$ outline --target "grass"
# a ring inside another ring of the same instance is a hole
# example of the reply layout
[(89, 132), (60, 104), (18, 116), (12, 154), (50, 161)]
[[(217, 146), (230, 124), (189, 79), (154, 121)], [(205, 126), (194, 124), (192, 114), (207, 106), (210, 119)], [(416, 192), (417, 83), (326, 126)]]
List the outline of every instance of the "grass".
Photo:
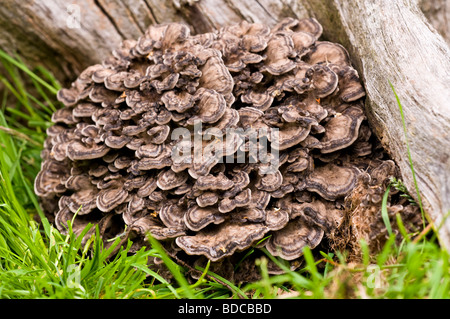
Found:
[(416, 193), (417, 199), (420, 209), (422, 215), (422, 219), (425, 226), (425, 213), (423, 207), (422, 201), (418, 185), (415, 172), (412, 158), (410, 149), (406, 123), (402, 105), (400, 100), (396, 92), (394, 87), (390, 81), (389, 80), (389, 85), (390, 85), (396, 99), (401, 117), (402, 121), (402, 125), (404, 133), (406, 148), (412, 176)]
[[(209, 270), (209, 263), (203, 268), (197, 268), (202, 274), (195, 283), (188, 281), (185, 268), (170, 258), (156, 241), (151, 239), (151, 249), (142, 249), (130, 255), (131, 242), (121, 248), (112, 260), (107, 258), (119, 242), (119, 238), (106, 250), (96, 230), (87, 242), (82, 243), (81, 238), (91, 225), (79, 237), (69, 230), (68, 235), (63, 235), (43, 216), (33, 191), (33, 180), (40, 168), (40, 153), (45, 137), (45, 129), (51, 125), (50, 119), (52, 112), (60, 106), (54, 97), (59, 87), (53, 76), (43, 69), (30, 70), (17, 58), (0, 51), (0, 60), (6, 75), (0, 77), (5, 89), (0, 108), (0, 299), (39, 298), (94, 299), (229, 299), (308, 298), (450, 298), (450, 284), (449, 253), (438, 245), (435, 232), (425, 233), (413, 240), (413, 234), (407, 234), (398, 215), (397, 222), (403, 237), (401, 244), (397, 244), (392, 234), (381, 252), (375, 256), (370, 255), (367, 244), (361, 241), (362, 257), (359, 263), (349, 263), (345, 251), (327, 252), (319, 251), (321, 258), (314, 258), (312, 250), (304, 249), (305, 266), (297, 271), (290, 271), (282, 261), (274, 257), (266, 250), (262, 249), (264, 256), (257, 260), (262, 279), (253, 283), (239, 285), (222, 278)], [(161, 275), (147, 267), (148, 257), (160, 257), (173, 275), (173, 282), (166, 281)], [(268, 275), (267, 264), (270, 259), (287, 272), (280, 275)], [(401, 188), (401, 181), (393, 181), (391, 187)], [(36, 214), (40, 216), (40, 224), (33, 219)], [(387, 219), (387, 228), (392, 230)]]

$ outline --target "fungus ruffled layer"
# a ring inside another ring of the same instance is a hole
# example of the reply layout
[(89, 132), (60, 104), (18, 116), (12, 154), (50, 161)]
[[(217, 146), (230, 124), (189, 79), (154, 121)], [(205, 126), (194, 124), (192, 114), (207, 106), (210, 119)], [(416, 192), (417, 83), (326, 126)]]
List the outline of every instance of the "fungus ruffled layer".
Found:
[[(188, 259), (203, 256), (218, 263), (258, 243), (275, 255), (290, 261), (293, 268), (298, 267), (304, 246), (314, 248), (341, 225), (344, 214), (343, 202), (354, 190), (361, 174), (367, 169), (374, 154), (373, 140), (365, 120), (362, 99), (365, 94), (356, 70), (352, 68), (347, 51), (339, 44), (319, 40), (323, 27), (314, 19), (296, 20), (289, 17), (271, 29), (263, 25), (244, 22), (206, 34), (191, 35), (187, 26), (175, 23), (151, 26), (136, 42), (128, 40), (106, 60), (83, 71), (70, 88), (60, 90), (57, 97), (65, 106), (53, 115), (54, 126), (50, 127), (42, 156), (42, 167), (35, 181), (35, 190), (46, 213), (54, 218), (59, 231), (66, 232), (67, 222), (78, 212), (72, 228), (79, 234), (88, 221), (99, 225), (103, 238), (133, 238), (137, 250), (148, 233), (162, 241), (171, 253)], [(230, 130), (259, 129), (270, 149), (278, 151), (276, 171), (268, 172), (267, 162), (252, 161), (251, 149), (263, 150), (261, 144), (255, 144), (238, 134), (228, 134), (223, 141), (217, 136)], [(193, 143), (179, 138), (177, 128), (186, 128)], [(196, 149), (194, 135), (202, 137)], [(225, 157), (234, 158), (233, 162), (222, 161)], [(176, 161), (173, 154), (184, 153)]]

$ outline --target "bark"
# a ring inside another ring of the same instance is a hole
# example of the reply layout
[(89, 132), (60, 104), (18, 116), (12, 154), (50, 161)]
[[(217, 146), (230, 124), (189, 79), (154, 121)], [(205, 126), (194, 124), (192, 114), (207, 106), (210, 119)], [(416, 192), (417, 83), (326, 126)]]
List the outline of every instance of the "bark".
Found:
[(324, 27), (324, 39), (341, 43), (348, 48), (354, 63), (364, 81), (367, 92), (366, 107), (371, 126), (401, 170), (403, 179), (411, 193), (416, 194), (408, 158), (401, 116), (389, 82), (393, 84), (402, 103), (412, 159), (425, 209), (439, 230), (441, 243), (450, 248), (450, 218), (443, 222), (450, 210), (450, 79), (450, 50), (446, 41), (450, 44), (449, 3), (444, 0), (383, 0), (376, 1), (364, 0), (177, 0), (170, 1), (154, 0), (76, 0), (70, 3), (62, 0), (44, 1), (1, 0), (0, 13), (0, 48), (10, 52), (16, 52), (32, 66), (40, 64), (49, 69), (66, 85), (85, 67), (99, 62), (125, 39), (139, 37), (150, 23), (184, 22), (190, 25), (193, 33), (206, 32), (244, 19), (250, 22), (257, 22), (273, 25), (282, 18), (290, 16), (301, 18), (315, 16)]

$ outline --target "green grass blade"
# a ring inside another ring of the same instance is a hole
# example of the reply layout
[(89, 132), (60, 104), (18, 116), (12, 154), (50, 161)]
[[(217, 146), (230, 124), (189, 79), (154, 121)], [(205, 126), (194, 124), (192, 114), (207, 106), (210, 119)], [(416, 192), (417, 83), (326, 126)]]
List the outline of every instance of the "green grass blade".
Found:
[(4, 59), (15, 66), (23, 71), (29, 76), (48, 89), (52, 94), (56, 95), (58, 91), (59, 90), (53, 87), (53, 86), (49, 84), (37, 75), (30, 70), (26, 65), (18, 61), (10, 56), (4, 51), (0, 49), (0, 57)]
[(389, 194), (390, 189), (390, 185), (389, 184), (384, 194), (382, 199), (381, 212), (382, 218), (389, 235), (390, 236), (392, 236), (392, 229), (388, 214), (387, 207), (387, 202)]
[(152, 248), (156, 250), (178, 283), (183, 289), (183, 294), (187, 297), (191, 299), (195, 299), (195, 295), (190, 287), (185, 277), (181, 273), (180, 266), (173, 262), (167, 254), (164, 249), (159, 242), (150, 235), (148, 235)]
[(414, 167), (411, 154), (408, 138), (407, 130), (404, 113), (403, 111), (403, 107), (394, 87), (392, 83), (389, 80), (389, 84), (395, 96), (398, 106), (402, 121), (402, 123), (405, 139), (405, 143), (407, 148), (408, 158), (412, 175), (416, 192), (417, 199), (420, 209), (422, 216), (423, 224), (424, 229), (425, 227), (425, 215), (424, 211), (421, 197), (417, 181)]
[[(207, 274), (211, 277), (217, 279), (219, 283), (227, 285), (227, 289), (231, 290), (237, 297), (245, 299), (248, 299), (248, 296), (239, 288), (233, 283), (230, 281), (217, 274), (207, 270)], [(201, 271), (205, 271), (205, 269), (201, 267), (197, 266), (196, 265), (196, 269)]]

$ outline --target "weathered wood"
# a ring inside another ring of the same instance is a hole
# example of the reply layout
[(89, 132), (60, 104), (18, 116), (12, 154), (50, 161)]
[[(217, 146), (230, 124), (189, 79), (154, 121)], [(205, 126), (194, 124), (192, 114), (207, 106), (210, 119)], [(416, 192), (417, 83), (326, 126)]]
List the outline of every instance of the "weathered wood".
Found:
[[(89, 65), (99, 62), (126, 38), (138, 38), (148, 24), (179, 21), (189, 24), (194, 32), (205, 32), (245, 19), (251, 22), (260, 22), (272, 26), (280, 19), (289, 16), (301, 18), (315, 16), (324, 27), (324, 39), (341, 43), (349, 49), (353, 61), (365, 82), (367, 93), (366, 107), (371, 126), (399, 166), (408, 189), (414, 194), (414, 186), (409, 164), (401, 117), (392, 91), (388, 81), (392, 82), (403, 104), (412, 158), (425, 208), (438, 227), (450, 210), (450, 90), (450, 50), (442, 35), (450, 42), (449, 22), (450, 4), (444, 0), (419, 1), (431, 24), (427, 21), (419, 6), (418, 0), (297, 0), (175, 0), (171, 1), (153, 0), (76, 0), (70, 3), (62, 0), (47, 1), (37, 0), (29, 2), (14, 0), (3, 0), (0, 9), (0, 47), (9, 52), (17, 52), (32, 66), (40, 63), (51, 71), (65, 84), (73, 80), (76, 74)], [(441, 242), (450, 248), (450, 218), (440, 228)], [(431, 25), (437, 28), (441, 36)]]
[(421, 9), (433, 27), (442, 35), (450, 46), (450, 1), (446, 0), (420, 0), (419, 3)]
[[(426, 210), (437, 227), (441, 225), (450, 211), (450, 103), (450, 49), (441, 36), (429, 26), (415, 1), (407, 0), (381, 0), (376, 2), (368, 1), (348, 1), (328, 0), (326, 1), (310, 1), (315, 12), (319, 12), (322, 16), (317, 16), (329, 33), (329, 37), (340, 39), (350, 51), (364, 81), (367, 93), (366, 108), (371, 126), (400, 168), (404, 181), (414, 196), (415, 190), (409, 162), (400, 112), (389, 82), (393, 85), (402, 103), (411, 153), (418, 184)], [(450, 219), (447, 218), (440, 229), (441, 241), (450, 248)], [(326, 17), (326, 11), (320, 10), (324, 6), (328, 7), (339, 24)]]

